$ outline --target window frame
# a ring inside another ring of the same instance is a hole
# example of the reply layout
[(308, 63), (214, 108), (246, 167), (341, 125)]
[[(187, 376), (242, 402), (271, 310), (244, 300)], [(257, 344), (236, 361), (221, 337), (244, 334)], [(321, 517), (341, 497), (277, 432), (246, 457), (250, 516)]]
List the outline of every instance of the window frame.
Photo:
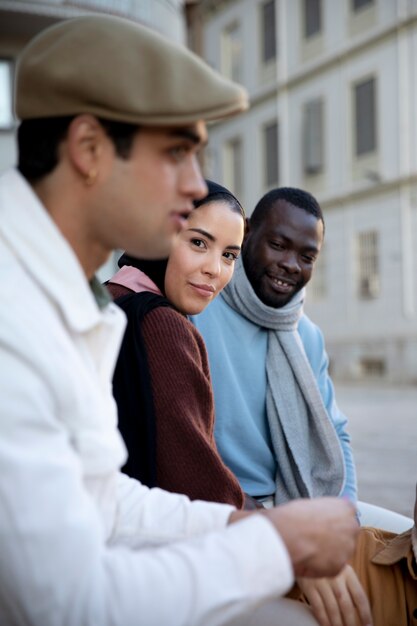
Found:
[[(223, 74), (230, 79), (236, 82), (242, 82), (243, 78), (243, 52), (242, 29), (241, 22), (235, 18), (225, 26), (221, 32), (221, 69)], [(235, 31), (238, 36), (234, 40), (231, 34)], [(233, 50), (236, 45), (237, 51)]]
[(329, 294), (328, 269), (328, 250), (326, 242), (324, 240), (319, 255), (314, 265), (311, 281), (309, 287), (309, 294), (311, 294), (312, 303), (321, 302), (326, 300)]
[(357, 292), (359, 300), (374, 300), (379, 298), (381, 290), (380, 251), (380, 235), (377, 229), (370, 229), (365, 231), (361, 231), (356, 234), (357, 256)]
[[(6, 94), (4, 103), (2, 103), (0, 98), (0, 131), (7, 131), (11, 130), (15, 127), (16, 121), (14, 114), (14, 95), (13, 91), (14, 77), (15, 63), (12, 58), (4, 56), (0, 56), (0, 67), (4, 64), (8, 69), (8, 79), (6, 79), (8, 83), (4, 91), (0, 82), (0, 94)], [(4, 104), (4, 110), (9, 109), (9, 114), (5, 114), (4, 122), (2, 118), (2, 108)], [(1, 82), (1, 68), (0, 70), (0, 80)]]
[(243, 197), (244, 165), (244, 149), (242, 136), (238, 135), (234, 135), (226, 140), (223, 147), (224, 157), (223, 176), (225, 180), (226, 187), (232, 190), (235, 195), (240, 199)]

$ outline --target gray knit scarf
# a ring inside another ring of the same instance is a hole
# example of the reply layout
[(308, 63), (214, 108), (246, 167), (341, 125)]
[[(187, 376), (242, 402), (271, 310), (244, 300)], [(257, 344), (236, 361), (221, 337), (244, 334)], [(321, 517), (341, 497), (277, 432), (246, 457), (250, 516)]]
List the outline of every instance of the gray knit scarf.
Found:
[(267, 381), (266, 407), (273, 448), (277, 463), (275, 503), (279, 504), (298, 497), (314, 497), (324, 495), (340, 495), (345, 481), (345, 467), (343, 454), (339, 438), (326, 410), (297, 329), (299, 320), (303, 313), (304, 289), (297, 293), (288, 304), (281, 308), (274, 308), (264, 305), (256, 295), (248, 280), (240, 257), (235, 267), (234, 277), (222, 294), (226, 302), (235, 310), (251, 322), (269, 330), (266, 365)]

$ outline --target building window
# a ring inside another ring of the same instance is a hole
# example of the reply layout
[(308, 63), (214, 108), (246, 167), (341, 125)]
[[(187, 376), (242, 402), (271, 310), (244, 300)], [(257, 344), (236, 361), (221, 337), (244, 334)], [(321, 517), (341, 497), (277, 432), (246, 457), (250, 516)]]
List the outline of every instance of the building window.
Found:
[(315, 99), (306, 103), (303, 110), (303, 135), (302, 158), (304, 173), (306, 175), (315, 175), (323, 171), (324, 165), (324, 115), (323, 110), (324, 108), (322, 99)]
[(4, 129), (11, 128), (13, 124), (12, 97), (12, 62), (5, 59), (0, 59), (0, 128)]
[(325, 246), (323, 244), (318, 258), (315, 264), (311, 282), (309, 288), (309, 294), (311, 294), (313, 301), (319, 301), (325, 299), (327, 295), (327, 255)]
[(322, 26), (321, 4), (321, 0), (304, 0), (304, 34), (305, 38), (309, 38), (320, 33)]
[(264, 137), (265, 173), (265, 183), (267, 187), (277, 186), (279, 177), (279, 156), (278, 152), (279, 148), (278, 133), (278, 125), (277, 120), (264, 126), (263, 133)]
[(224, 176), (226, 187), (230, 188), (239, 199), (242, 199), (243, 183), (243, 171), (242, 148), (242, 142), (240, 138), (235, 138), (230, 140), (226, 144), (225, 149)]
[(352, 8), (354, 12), (357, 12), (365, 8), (374, 4), (374, 0), (352, 0)]
[(222, 70), (225, 75), (232, 80), (239, 82), (242, 80), (242, 47), (241, 32), (239, 23), (235, 22), (227, 27), (222, 34)]
[(386, 364), (385, 359), (376, 357), (364, 357), (360, 359), (360, 365), (361, 375), (366, 377), (377, 378), (383, 377), (386, 373)]
[(268, 2), (264, 2), (260, 7), (261, 11), (262, 39), (262, 60), (265, 65), (276, 58), (276, 27), (275, 4), (275, 0), (269, 0)]
[(358, 292), (360, 299), (374, 299), (378, 297), (380, 292), (379, 252), (378, 232), (374, 231), (359, 233), (357, 240), (358, 248)]
[(376, 150), (377, 144), (376, 104), (376, 82), (375, 77), (355, 85), (354, 105), (355, 117), (355, 154), (359, 156)]

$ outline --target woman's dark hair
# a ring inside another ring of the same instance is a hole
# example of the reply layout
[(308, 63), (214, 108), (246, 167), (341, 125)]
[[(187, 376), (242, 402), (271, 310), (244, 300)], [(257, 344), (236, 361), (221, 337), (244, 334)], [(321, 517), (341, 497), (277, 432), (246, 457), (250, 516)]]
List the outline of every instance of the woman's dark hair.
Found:
[[(58, 163), (58, 152), (59, 144), (65, 139), (70, 123), (77, 116), (73, 115), (63, 117), (25, 120), (20, 123), (17, 136), (19, 157), (18, 162), (18, 169), (25, 178), (32, 183), (37, 181), (54, 170)], [(139, 129), (139, 125), (97, 118), (114, 145), (116, 153), (119, 157), (126, 159), (130, 156), (133, 140)]]
[(205, 179), (208, 189), (208, 193), (204, 198), (194, 201), (194, 207), (196, 208), (214, 201), (222, 201), (228, 204), (232, 211), (239, 213), (245, 221), (246, 216), (243, 208), (238, 199), (227, 189), (221, 185), (212, 181)]

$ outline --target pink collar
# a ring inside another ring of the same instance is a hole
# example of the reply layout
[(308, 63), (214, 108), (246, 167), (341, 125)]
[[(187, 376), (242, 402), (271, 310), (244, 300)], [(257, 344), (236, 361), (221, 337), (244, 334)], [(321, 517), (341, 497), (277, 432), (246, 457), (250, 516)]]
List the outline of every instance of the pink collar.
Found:
[(125, 287), (137, 293), (145, 291), (151, 292), (162, 296), (162, 293), (153, 281), (142, 271), (132, 266), (123, 266), (109, 281), (110, 283), (114, 283)]

